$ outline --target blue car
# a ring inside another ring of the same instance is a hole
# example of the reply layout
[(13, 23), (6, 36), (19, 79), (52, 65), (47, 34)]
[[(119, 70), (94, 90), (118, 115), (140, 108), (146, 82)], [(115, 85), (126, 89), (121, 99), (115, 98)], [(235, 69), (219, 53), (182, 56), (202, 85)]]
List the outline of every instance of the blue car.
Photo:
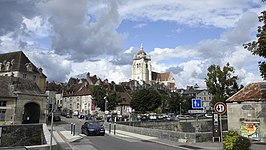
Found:
[(99, 135), (104, 136), (105, 134), (105, 129), (103, 125), (99, 122), (86, 122), (82, 125), (81, 129), (81, 133), (87, 135), (87, 136), (92, 135)]

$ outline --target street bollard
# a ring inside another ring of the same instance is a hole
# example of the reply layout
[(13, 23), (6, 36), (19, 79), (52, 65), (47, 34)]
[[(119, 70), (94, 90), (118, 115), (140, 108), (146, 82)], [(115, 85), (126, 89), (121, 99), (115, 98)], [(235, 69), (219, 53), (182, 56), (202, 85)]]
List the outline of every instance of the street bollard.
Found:
[(116, 120), (117, 118), (115, 116), (114, 121), (114, 136), (116, 133)]
[(71, 135), (72, 133), (73, 127), (73, 123), (71, 123)]
[(109, 133), (111, 133), (111, 123), (109, 123)]
[(114, 136), (116, 133), (116, 123), (114, 123)]
[(75, 122), (73, 125), (73, 136), (75, 136)]

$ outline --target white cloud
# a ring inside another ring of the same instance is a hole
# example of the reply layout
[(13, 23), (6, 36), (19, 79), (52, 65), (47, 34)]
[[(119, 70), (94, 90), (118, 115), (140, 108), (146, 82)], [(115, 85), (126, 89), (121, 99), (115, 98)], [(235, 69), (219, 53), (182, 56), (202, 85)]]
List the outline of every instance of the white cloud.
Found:
[(197, 51), (191, 49), (180, 47), (176, 47), (175, 49), (167, 48), (153, 48), (155, 49), (148, 54), (151, 55), (152, 60), (156, 62), (161, 60), (165, 60), (173, 58), (182, 58), (195, 57), (197, 53)]
[(75, 76), (78, 74), (82, 74), (85, 72), (90, 72), (91, 75), (96, 75), (102, 79), (108, 79), (110, 82), (113, 81), (116, 83), (118, 83), (124, 81), (128, 81), (131, 77), (131, 65), (127, 65), (119, 66), (115, 65), (106, 59), (101, 59), (101, 60), (93, 62), (87, 61), (80, 63), (73, 63), (73, 72), (68, 76), (71, 77)]
[(147, 1), (139, 0), (121, 2), (121, 7), (119, 8), (119, 12), (123, 18), (136, 21), (148, 20), (153, 21), (173, 21), (181, 24), (196, 25), (208, 25), (222, 28), (233, 27), (235, 22), (238, 20), (241, 15), (250, 9), (255, 5), (260, 6), (252, 9), (252, 10), (259, 13), (262, 9), (266, 7), (262, 5), (261, 1), (254, 1), (244, 0), (240, 2), (237, 0), (231, 0), (215, 1), (211, 0), (199, 1), (188, 1), (184, 2), (183, 0), (145, 0)]

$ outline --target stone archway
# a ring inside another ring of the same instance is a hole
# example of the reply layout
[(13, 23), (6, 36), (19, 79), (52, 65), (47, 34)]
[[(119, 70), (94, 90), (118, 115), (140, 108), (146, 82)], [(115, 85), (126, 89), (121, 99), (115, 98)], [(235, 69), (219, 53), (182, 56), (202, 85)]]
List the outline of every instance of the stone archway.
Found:
[(25, 104), (24, 107), (23, 121), (21, 122), (24, 124), (35, 123), (39, 123), (40, 115), (40, 108), (39, 104), (32, 102)]

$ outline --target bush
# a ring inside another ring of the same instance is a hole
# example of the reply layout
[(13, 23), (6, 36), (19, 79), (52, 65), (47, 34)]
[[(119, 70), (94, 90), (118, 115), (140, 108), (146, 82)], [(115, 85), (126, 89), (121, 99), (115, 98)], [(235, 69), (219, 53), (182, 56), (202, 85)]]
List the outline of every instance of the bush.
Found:
[(249, 148), (251, 145), (251, 143), (249, 139), (245, 137), (240, 136), (237, 131), (229, 130), (225, 137), (224, 136), (223, 145), (223, 149), (226, 150), (249, 150)]

